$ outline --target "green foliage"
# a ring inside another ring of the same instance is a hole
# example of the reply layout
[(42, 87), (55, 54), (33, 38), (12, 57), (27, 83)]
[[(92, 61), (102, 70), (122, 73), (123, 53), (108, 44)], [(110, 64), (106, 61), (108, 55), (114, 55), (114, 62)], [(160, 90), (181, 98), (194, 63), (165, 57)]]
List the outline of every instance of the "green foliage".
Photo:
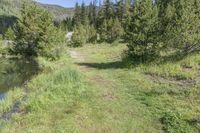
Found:
[(78, 47), (82, 46), (87, 43), (95, 43), (97, 39), (97, 35), (96, 31), (94, 27), (89, 25), (90, 24), (86, 25), (82, 25), (82, 24), (78, 26), (74, 29), (74, 32), (71, 39), (71, 45), (74, 47)]
[(95, 43), (97, 40), (97, 34), (96, 30), (94, 26), (86, 25), (87, 35), (86, 34), (87, 38), (87, 42), (90, 43)]
[(117, 17), (125, 29), (127, 21), (129, 21), (129, 20), (131, 16), (131, 0), (119, 0), (117, 3), (116, 11), (117, 9), (116, 14), (117, 12)]
[(99, 30), (100, 37), (101, 41), (103, 41), (110, 42), (110, 43), (115, 41), (116, 40), (120, 39), (124, 32), (123, 33), (123, 29), (121, 25), (121, 24), (118, 19), (110, 19), (108, 20), (104, 20), (104, 22), (101, 26)]
[(88, 8), (88, 17), (90, 25), (92, 25), (96, 26), (97, 14), (97, 5), (96, 7), (97, 1), (95, 0), (92, 1), (94, 2), (91, 2)]
[(0, 57), (3, 56), (9, 55), (9, 49), (13, 46), (9, 46), (11, 45), (7, 43), (6, 45), (4, 41), (3, 42), (3, 38), (0, 34)]
[(71, 41), (72, 41), (71, 44), (73, 47), (79, 47), (84, 45), (87, 41), (86, 35), (86, 31), (84, 25), (80, 25), (75, 27), (74, 32), (72, 36)]
[(164, 127), (167, 133), (189, 133), (189, 132), (191, 133), (194, 132), (192, 133), (196, 132), (192, 130), (189, 124), (189, 123), (182, 119), (183, 116), (179, 113), (175, 113), (171, 111), (167, 112), (166, 112), (163, 117), (162, 120), (162, 121), (165, 126), (166, 127)]
[(167, 26), (165, 22), (163, 25), (166, 25), (165, 34), (165, 43), (168, 43), (169, 47), (170, 47), (185, 55), (195, 52), (200, 50), (200, 44), (199, 46), (200, 38), (200, 29), (199, 31), (200, 23), (200, 17), (199, 19), (200, 11), (200, 7), (199, 9), (200, 2), (195, 0), (185, 1), (187, 0), (177, 0), (179, 1), (175, 1), (167, 2), (167, 4), (165, 14), (165, 21), (168, 21)]
[(88, 20), (87, 12), (86, 7), (84, 1), (81, 6), (81, 12), (80, 17), (81, 15), (81, 24), (83, 24), (83, 25), (87, 24)]
[(157, 41), (157, 32), (158, 16), (157, 9), (156, 7), (151, 0), (139, 0), (141, 1), (137, 1), (137, 2), (134, 9), (130, 22), (128, 22), (128, 26), (126, 30), (126, 37), (128, 41), (128, 49), (129, 47), (128, 53), (133, 59), (141, 61), (146, 61), (146, 60), (155, 56), (159, 53), (159, 44)]
[(81, 24), (81, 8), (78, 3), (76, 3), (75, 8), (73, 19), (73, 25), (76, 26), (80, 24)]
[(21, 7), (24, 1), (25, 2), (27, 3), (25, 4), (32, 4), (34, 3), (40, 6), (47, 11), (52, 15), (55, 21), (60, 21), (66, 18), (67, 17), (72, 17), (73, 15), (73, 9), (71, 8), (65, 8), (61, 6), (45, 4), (37, 3), (36, 1), (30, 0), (1, 0), (0, 3), (0, 14), (4, 16), (4, 15), (7, 16), (14, 16), (18, 17), (20, 14)]
[(8, 28), (7, 32), (5, 33), (4, 38), (7, 40), (15, 40), (15, 34), (12, 28), (10, 28), (12, 27)]
[(24, 4), (21, 11), (21, 17), (18, 21), (14, 30), (16, 38), (15, 37), (14, 43), (15, 41), (14, 47), (11, 52), (14, 54), (18, 55), (27, 56), (44, 56), (50, 58), (54, 58), (53, 54), (51, 53), (55, 51), (55, 47), (60, 44), (60, 37), (64, 37), (63, 36), (54, 25), (53, 22), (52, 17), (46, 11), (34, 4), (32, 5), (28, 5)]

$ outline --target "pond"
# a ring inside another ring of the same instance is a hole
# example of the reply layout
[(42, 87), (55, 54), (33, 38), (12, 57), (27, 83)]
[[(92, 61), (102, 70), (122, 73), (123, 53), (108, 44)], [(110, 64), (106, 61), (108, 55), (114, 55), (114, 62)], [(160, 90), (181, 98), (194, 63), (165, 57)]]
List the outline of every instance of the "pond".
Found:
[(10, 59), (0, 58), (0, 100), (4, 99), (8, 91), (17, 87), (22, 87), (26, 81), (30, 80), (33, 76), (37, 74), (39, 69), (37, 62), (33, 60), (12, 58), (13, 59)]

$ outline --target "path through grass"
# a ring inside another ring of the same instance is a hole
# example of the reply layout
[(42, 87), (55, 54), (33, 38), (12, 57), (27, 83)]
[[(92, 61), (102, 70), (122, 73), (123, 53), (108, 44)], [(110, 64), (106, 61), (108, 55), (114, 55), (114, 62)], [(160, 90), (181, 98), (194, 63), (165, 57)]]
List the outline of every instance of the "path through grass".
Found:
[[(9, 122), (0, 121), (3, 126), (0, 130), (4, 133), (41, 133), (122, 133), (160, 133), (164, 132), (175, 133), (198, 133), (200, 130), (200, 87), (199, 83), (200, 57), (196, 56), (189, 57), (181, 61), (160, 63), (156, 62), (145, 64), (138, 64), (129, 68), (125, 64), (122, 60), (121, 55), (126, 48), (125, 44), (120, 44), (116, 46), (112, 46), (107, 44), (103, 45), (90, 45), (79, 48), (75, 48), (68, 50), (71, 55), (72, 59), (65, 55), (58, 61), (50, 62), (43, 59), (38, 60), (41, 67), (45, 68), (43, 72), (34, 78), (27, 84), (30, 90), (28, 100), (23, 102), (20, 108), (20, 113), (15, 114)], [(13, 95), (16, 97), (14, 91), (9, 98)]]
[[(200, 129), (200, 123), (198, 122), (200, 117), (200, 111), (198, 94), (200, 94), (199, 81), (199, 72), (200, 56), (195, 56), (189, 57), (184, 60), (175, 63), (173, 62), (160, 63), (139, 64), (129, 69), (122, 60), (121, 55), (126, 48), (125, 45), (112, 46), (110, 45), (90, 45), (85, 47), (72, 50), (85, 60), (76, 59), (75, 63), (86, 77), (91, 84), (95, 86), (95, 97), (91, 103), (91, 107), (93, 115), (89, 115), (89, 120), (92, 120), (93, 126), (93, 131), (106, 132), (168, 132), (198, 132)], [(184, 67), (190, 65), (190, 69), (186, 71)], [(99, 125), (100, 119), (102, 123)]]

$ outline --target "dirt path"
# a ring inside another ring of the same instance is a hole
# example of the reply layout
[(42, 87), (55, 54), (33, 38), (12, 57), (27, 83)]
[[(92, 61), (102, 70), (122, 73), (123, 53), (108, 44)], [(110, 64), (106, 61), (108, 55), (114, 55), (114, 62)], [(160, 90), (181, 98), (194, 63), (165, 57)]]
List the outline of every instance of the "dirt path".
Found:
[[(108, 133), (134, 132), (138, 131), (145, 132), (150, 130), (153, 132), (162, 132), (159, 127), (158, 129), (153, 127), (155, 124), (151, 125), (151, 120), (150, 113), (147, 111), (145, 106), (135, 99), (133, 95), (130, 93), (130, 89), (134, 94), (134, 89), (138, 89), (134, 88), (134, 84), (135, 80), (131, 81), (128, 76), (130, 73), (125, 69), (118, 67), (116, 67), (117, 63), (113, 63), (107, 58), (113, 58), (111, 55), (105, 55), (109, 53), (104, 53), (106, 60), (101, 60), (101, 55), (95, 56), (96, 53), (102, 53), (89, 49), (71, 49), (68, 51), (71, 57), (74, 61), (74, 65), (79, 69), (86, 78), (86, 82), (91, 86), (87, 88), (90, 92), (92, 89), (92, 95), (87, 102), (83, 104), (88, 106), (82, 108), (82, 113), (76, 116), (78, 118), (76, 122), (78, 127), (85, 132), (94, 132), (99, 133), (103, 132)], [(147, 128), (144, 125), (144, 121), (149, 124)]]
[(76, 61), (84, 62), (85, 61), (85, 57), (81, 54), (76, 51), (72, 50), (69, 50), (69, 55), (70, 53), (71, 58), (78, 60)]
[[(69, 53), (71, 57), (72, 58), (76, 60), (74, 61), (79, 63), (77, 64), (81, 63), (79, 64), (83, 64), (82, 65), (78, 65), (78, 68), (82, 71), (87, 73), (87, 70), (89, 74), (89, 70), (91, 73), (94, 69), (94, 71), (97, 70), (87, 65), (84, 65), (85, 62), (86, 63), (87, 59), (83, 54), (79, 52), (74, 50), (70, 50)], [(96, 84), (102, 86), (107, 87), (112, 85), (113, 88), (113, 82), (108, 79), (105, 78), (98, 73), (94, 72), (96, 73), (92, 76), (90, 76), (88, 77), (89, 81), (90, 81), (94, 84)]]

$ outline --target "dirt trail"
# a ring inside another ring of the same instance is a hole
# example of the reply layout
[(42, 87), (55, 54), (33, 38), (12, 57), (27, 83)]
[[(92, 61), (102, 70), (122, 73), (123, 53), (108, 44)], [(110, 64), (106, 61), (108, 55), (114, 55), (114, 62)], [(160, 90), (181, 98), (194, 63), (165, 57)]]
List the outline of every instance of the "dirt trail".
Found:
[(84, 62), (85, 60), (85, 59), (82, 54), (78, 53), (78, 52), (73, 50), (69, 50), (69, 53), (72, 58), (78, 60), (76, 61)]
[[(116, 87), (116, 83), (113, 81), (102, 76), (101, 73), (95, 71), (96, 69), (91, 67), (87, 65), (78, 65), (78, 68), (83, 72), (86, 74), (87, 73), (92, 72), (96, 73), (93, 75), (88, 77), (88, 79), (92, 84), (105, 88), (104, 92), (102, 89), (99, 93), (101, 94), (99, 94), (101, 98), (102, 99), (107, 100), (105, 99), (109, 100), (113, 100), (118, 96), (115, 96), (115, 92), (111, 89)], [(82, 53), (78, 53), (80, 52), (74, 50), (70, 50), (69, 53), (71, 57), (71, 58), (75, 59), (76, 62), (81, 63), (86, 63), (87, 61), (86, 55), (85, 57)]]

